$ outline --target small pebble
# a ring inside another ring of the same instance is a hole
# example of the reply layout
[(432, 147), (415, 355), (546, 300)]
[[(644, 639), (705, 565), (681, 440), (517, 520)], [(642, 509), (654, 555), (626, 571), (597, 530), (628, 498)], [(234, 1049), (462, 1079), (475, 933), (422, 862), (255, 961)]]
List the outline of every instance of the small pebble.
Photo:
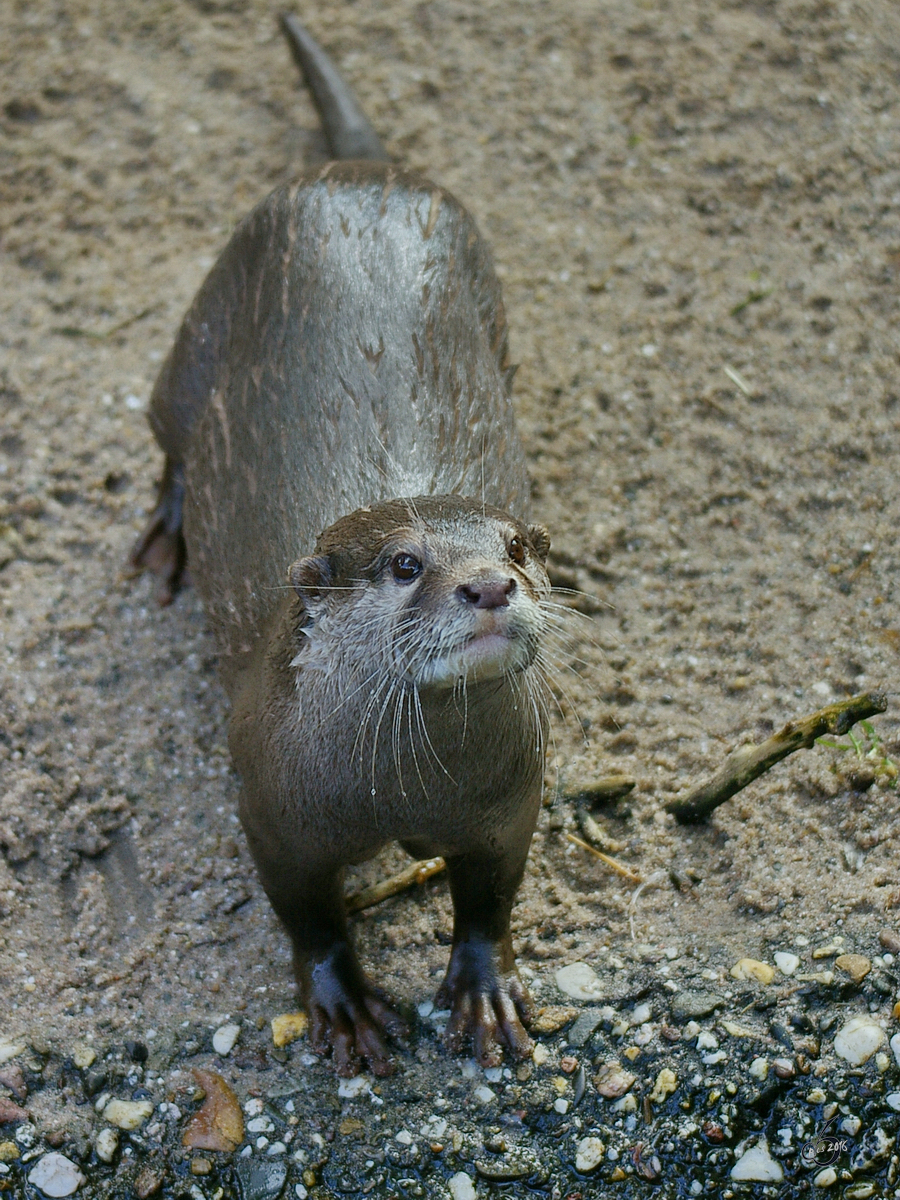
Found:
[(727, 1020), (722, 1020), (721, 1025), (730, 1036), (735, 1037), (754, 1037), (754, 1031), (746, 1027)]
[(814, 1175), (813, 1182), (815, 1187), (824, 1188), (832, 1186), (838, 1179), (837, 1171), (832, 1167), (827, 1167)]
[(895, 1111), (900, 1111), (900, 1092), (893, 1092), (887, 1094), (885, 1098), (887, 1104)]
[(28, 1175), (28, 1181), (43, 1192), (45, 1196), (54, 1198), (71, 1196), (78, 1188), (86, 1180), (75, 1163), (59, 1153), (52, 1152), (42, 1156)]
[(769, 1067), (769, 1061), (764, 1057), (756, 1057), (750, 1065), (749, 1074), (759, 1081), (764, 1081), (768, 1073)]
[(861, 1066), (885, 1043), (886, 1035), (880, 1025), (870, 1016), (864, 1014), (852, 1018), (845, 1023), (835, 1038), (834, 1051), (853, 1066)]
[(563, 1116), (568, 1112), (569, 1106), (569, 1100), (562, 1098), (560, 1098), (555, 1101), (553, 1106), (555, 1111)]
[(74, 1064), (78, 1069), (83, 1070), (87, 1069), (93, 1064), (97, 1057), (96, 1051), (92, 1046), (82, 1043), (78, 1043), (73, 1047), (72, 1058)]
[(731, 1180), (738, 1181), (779, 1182), (783, 1181), (783, 1171), (778, 1162), (772, 1158), (765, 1140), (761, 1141), (745, 1152), (735, 1164), (730, 1173)]
[[(535, 1019), (529, 1027), (530, 1032), (537, 1035), (555, 1033), (578, 1016), (579, 1009), (568, 1006), (545, 1006), (539, 1010)], [(597, 1010), (584, 1010), (589, 1013)]]
[(476, 1200), (477, 1193), (472, 1178), (460, 1171), (448, 1180), (448, 1186), (453, 1200)]
[(395, 1136), (395, 1140), (401, 1144), (408, 1146), (412, 1144), (414, 1140), (413, 1135), (408, 1130), (402, 1129)]
[(119, 1135), (114, 1128), (106, 1127), (99, 1132), (94, 1143), (94, 1148), (98, 1158), (105, 1163), (111, 1163), (115, 1155), (119, 1142)]
[(678, 1081), (676, 1076), (670, 1068), (663, 1068), (658, 1074), (648, 1098), (653, 1103), (661, 1103), (676, 1090)]
[(813, 949), (811, 957), (815, 960), (836, 956), (841, 954), (843, 948), (842, 939), (834, 939), (830, 944)]
[(900, 1032), (892, 1036), (890, 1040), (890, 1047), (899, 1068), (900, 1066)]
[[(670, 1011), (675, 1022), (690, 1021), (710, 1015), (715, 1009), (724, 1005), (726, 1001), (723, 996), (710, 992), (685, 990), (674, 996), (670, 1002)], [(686, 1031), (686, 1036), (697, 1036)]]
[(545, 1045), (538, 1043), (534, 1048), (532, 1055), (532, 1059), (535, 1065), (540, 1066), (547, 1062), (550, 1056), (550, 1052)]
[(734, 979), (742, 981), (754, 980), (764, 985), (771, 984), (775, 977), (774, 968), (768, 964), (751, 958), (742, 958), (731, 968), (729, 973)]
[(632, 1026), (638, 1026), (647, 1022), (651, 1019), (652, 1013), (652, 1007), (648, 1004), (644, 1003), (636, 1007), (628, 1017), (629, 1024)]
[(304, 1012), (293, 1012), (274, 1017), (271, 1021), (273, 1044), (277, 1047), (284, 1047), (299, 1039), (306, 1032), (308, 1025), (308, 1018)]
[(585, 1045), (604, 1018), (604, 1010), (596, 1007), (589, 1007), (582, 1011), (575, 1021), (566, 1039), (569, 1045), (575, 1047), (581, 1047)]
[(565, 994), (576, 1000), (588, 1001), (601, 999), (604, 991), (603, 985), (593, 969), (585, 962), (579, 961), (558, 969), (555, 974), (555, 981), (558, 988)]
[(869, 959), (861, 955), (853, 954), (843, 954), (836, 958), (835, 966), (850, 976), (854, 983), (860, 984), (870, 971), (872, 965)]
[(783, 951), (774, 952), (773, 958), (778, 969), (784, 976), (792, 976), (800, 965), (800, 958), (795, 954)]
[(474, 1088), (474, 1095), (479, 1102), (483, 1104), (487, 1104), (496, 1099), (495, 1093), (490, 1088), (485, 1085)]
[(6, 1163), (17, 1160), (20, 1156), (20, 1152), (14, 1141), (7, 1141), (0, 1142), (0, 1162)]
[(624, 1095), (635, 1083), (636, 1076), (630, 1073), (617, 1061), (613, 1060), (604, 1064), (594, 1078), (593, 1082), (599, 1094), (608, 1099), (616, 1099)]
[(719, 1041), (711, 1031), (704, 1030), (697, 1036), (696, 1045), (698, 1050), (714, 1050), (719, 1048)]
[(371, 1080), (366, 1075), (360, 1075), (347, 1079), (343, 1079), (338, 1082), (338, 1096), (344, 1099), (354, 1099), (371, 1090)]
[(202, 1157), (196, 1157), (191, 1160), (190, 1169), (192, 1174), (196, 1176), (205, 1176), (211, 1173), (213, 1166), (212, 1160)]
[(217, 1054), (224, 1057), (229, 1054), (237, 1042), (241, 1031), (240, 1024), (227, 1024), (215, 1030), (212, 1040), (213, 1048)]
[(153, 1111), (154, 1105), (149, 1101), (128, 1101), (117, 1099), (112, 1099), (104, 1106), (102, 1114), (104, 1119), (121, 1129), (127, 1131), (134, 1131), (149, 1118)]
[(593, 1171), (599, 1166), (603, 1159), (605, 1151), (604, 1143), (597, 1136), (590, 1136), (583, 1139), (577, 1144), (576, 1151), (575, 1165), (578, 1172), (587, 1173)]

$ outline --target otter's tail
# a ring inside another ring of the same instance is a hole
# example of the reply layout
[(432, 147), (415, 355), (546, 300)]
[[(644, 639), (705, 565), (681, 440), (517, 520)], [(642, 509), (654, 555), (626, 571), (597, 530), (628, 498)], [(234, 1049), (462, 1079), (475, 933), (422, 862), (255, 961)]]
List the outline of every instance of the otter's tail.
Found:
[(331, 59), (293, 15), (283, 14), (280, 19), (281, 26), (318, 111), (330, 150), (335, 159), (355, 159), (390, 161), (389, 156), (375, 131), (363, 113), (351, 90), (342, 78)]

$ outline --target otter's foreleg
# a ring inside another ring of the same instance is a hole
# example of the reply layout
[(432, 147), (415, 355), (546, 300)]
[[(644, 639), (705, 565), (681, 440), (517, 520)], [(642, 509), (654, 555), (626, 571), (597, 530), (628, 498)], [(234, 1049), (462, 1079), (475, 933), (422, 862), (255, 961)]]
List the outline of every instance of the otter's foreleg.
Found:
[(532, 1000), (517, 972), (510, 931), (510, 916), (514, 897), (523, 874), (529, 839), (499, 853), (494, 848), (446, 857), (454, 909), (453, 946), (447, 972), (435, 1003), (452, 1011), (445, 1038), (450, 1049), (458, 1053), (471, 1036), (475, 1056), (482, 1066), (497, 1066), (501, 1060), (501, 1044), (505, 1044), (517, 1058), (528, 1057), (534, 1046), (523, 1025), (532, 1015)]
[(341, 868), (304, 870), (294, 864), (287, 870), (272, 869), (256, 852), (251, 839), (263, 883), (275, 911), (287, 929), (293, 945), (294, 969), (304, 1009), (308, 1013), (310, 1045), (319, 1054), (331, 1052), (337, 1073), (345, 1078), (358, 1074), (362, 1062), (367, 1062), (377, 1076), (392, 1074), (396, 1064), (386, 1044), (386, 1037), (405, 1038), (408, 1028), (384, 996), (367, 980), (350, 941), (342, 894), (342, 873)]

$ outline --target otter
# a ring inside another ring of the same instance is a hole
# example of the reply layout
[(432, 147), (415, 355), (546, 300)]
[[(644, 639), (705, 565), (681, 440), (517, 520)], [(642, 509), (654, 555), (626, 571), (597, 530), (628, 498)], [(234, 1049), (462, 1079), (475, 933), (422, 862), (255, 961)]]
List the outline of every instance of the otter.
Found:
[(170, 602), (189, 568), (217, 640), (222, 678), (230, 699), (229, 746), (242, 782), (240, 817), (266, 893), (292, 940), (295, 973), (315, 1050), (332, 1054), (339, 1075), (353, 1075), (364, 1062), (378, 1075), (395, 1069), (389, 1042), (407, 1033), (402, 1017), (363, 972), (350, 941), (342, 895), (342, 871), (395, 840), (417, 857), (445, 857), (454, 909), (453, 948), (436, 1004), (452, 1010), (445, 1039), (454, 1051), (469, 1043), (484, 1066), (531, 1053), (529, 995), (516, 970), (509, 919), (540, 807), (546, 725), (542, 646), (549, 618), (548, 534), (528, 519), (529, 482), (513, 412), (505, 310), (490, 254), (467, 211), (445, 189), (392, 163), (330, 59), (293, 17), (281, 21), (318, 109), (335, 162), (266, 197), (238, 227), (186, 315), (152, 392), (149, 421), (166, 458), (157, 505), (130, 561), (159, 575), (160, 601)]

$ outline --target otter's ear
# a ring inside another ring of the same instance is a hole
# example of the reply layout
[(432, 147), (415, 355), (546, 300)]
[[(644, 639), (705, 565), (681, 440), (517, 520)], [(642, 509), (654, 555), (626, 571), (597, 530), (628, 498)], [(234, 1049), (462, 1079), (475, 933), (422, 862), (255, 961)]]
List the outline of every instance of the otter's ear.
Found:
[(332, 580), (332, 573), (331, 566), (327, 558), (319, 556), (310, 556), (299, 560), (292, 564), (287, 572), (289, 581), (303, 601), (318, 596), (330, 587)]
[(549, 552), (551, 542), (549, 534), (546, 528), (542, 525), (528, 525), (528, 532), (529, 540), (536, 554), (542, 563), (546, 563), (547, 556)]

